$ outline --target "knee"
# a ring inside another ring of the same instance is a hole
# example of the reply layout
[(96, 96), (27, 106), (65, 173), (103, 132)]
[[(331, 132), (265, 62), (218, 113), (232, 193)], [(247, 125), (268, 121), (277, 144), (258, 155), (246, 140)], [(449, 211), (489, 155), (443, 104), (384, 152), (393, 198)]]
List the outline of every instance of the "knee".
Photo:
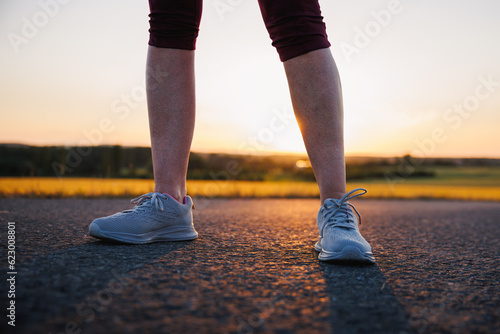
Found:
[(330, 47), (326, 32), (326, 27), (323, 21), (319, 4), (317, 0), (289, 0), (285, 1), (269, 0), (259, 0), (260, 5), (263, 18), (270, 37), (272, 40), (272, 45), (276, 48), (281, 60), (284, 61), (311, 51), (318, 49)]
[(150, 25), (149, 34), (150, 32), (149, 44), (156, 47), (180, 49), (194, 50), (199, 30), (199, 26), (201, 18), (202, 5), (201, 0), (185, 0), (181, 1), (149, 0), (151, 10), (149, 23)]

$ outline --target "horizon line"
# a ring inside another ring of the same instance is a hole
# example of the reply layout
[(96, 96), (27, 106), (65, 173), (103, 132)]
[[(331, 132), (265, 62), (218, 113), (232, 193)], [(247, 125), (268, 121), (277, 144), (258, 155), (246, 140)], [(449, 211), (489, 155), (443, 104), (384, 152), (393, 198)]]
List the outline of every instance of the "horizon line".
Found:
[[(216, 154), (239, 155), (272, 156), (296, 156), (299, 158), (308, 158), (307, 152), (279, 151), (257, 151), (253, 152), (224, 150), (217, 151), (205, 150), (190, 150), (190, 153), (203, 154)], [(151, 148), (150, 146), (142, 145), (100, 144), (102, 145), (75, 145), (53, 144), (40, 145), (6, 142), (1, 142), (0, 146), (16, 146), (39, 147), (62, 147), (66, 148), (77, 147), (108, 147), (119, 146), (123, 148)], [(344, 154), (346, 158), (384, 158), (388, 159), (393, 158), (400, 158), (411, 154), (408, 152), (397, 154), (390, 154), (367, 152), (352, 152)], [(419, 159), (487, 159), (500, 160), (500, 156), (495, 157), (481, 156), (418, 156), (410, 155), (413, 157)]]

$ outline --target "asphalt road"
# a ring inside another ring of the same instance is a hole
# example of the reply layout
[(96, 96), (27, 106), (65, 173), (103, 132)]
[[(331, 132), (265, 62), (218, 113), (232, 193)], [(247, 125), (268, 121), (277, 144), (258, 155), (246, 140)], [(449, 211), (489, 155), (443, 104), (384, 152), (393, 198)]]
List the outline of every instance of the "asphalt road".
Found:
[[(213, 200), (195, 211), (195, 225), (201, 237), (194, 241), (134, 246), (104, 243), (85, 235), (91, 219), (130, 207), (127, 199), (0, 199), (0, 211), (2, 256), (0, 306), (3, 311), (0, 326), (1, 333), (347, 333), (500, 333), (499, 245), (500, 229), (500, 203), (444, 201), (357, 200), (353, 202), (362, 215), (362, 233), (372, 246), (378, 264), (370, 266), (339, 265), (319, 262), (313, 249), (317, 236), (315, 218), (319, 204), (317, 200), (236, 200)], [(7, 222), (16, 222), (15, 328), (7, 324), (6, 309), (10, 300), (7, 295)]]

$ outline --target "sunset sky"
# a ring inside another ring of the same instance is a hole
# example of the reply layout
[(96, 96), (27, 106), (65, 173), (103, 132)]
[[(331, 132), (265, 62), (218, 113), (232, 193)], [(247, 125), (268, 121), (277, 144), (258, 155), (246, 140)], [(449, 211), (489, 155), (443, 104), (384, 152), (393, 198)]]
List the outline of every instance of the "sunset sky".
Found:
[[(500, 157), (500, 2), (496, 0), (431, 0), (347, 1), (322, 0), (321, 4), (333, 53), (341, 75), (344, 94), (346, 149), (347, 155), (393, 156), (406, 154), (449, 157)], [(0, 6), (0, 143), (18, 143), (38, 145), (92, 145), (111, 144), (149, 146), (147, 111), (144, 94), (144, 73), (148, 34), (148, 1), (114, 0), (103, 1), (91, 0), (2, 0)], [(197, 117), (193, 151), (216, 152), (305, 152), (297, 125), (290, 117), (292, 110), (283, 68), (262, 21), (256, 0), (205, 0), (196, 57), (197, 83)], [(277, 116), (283, 124), (279, 132), (271, 125)], [(111, 127), (104, 132), (100, 130), (100, 124), (107, 119)]]

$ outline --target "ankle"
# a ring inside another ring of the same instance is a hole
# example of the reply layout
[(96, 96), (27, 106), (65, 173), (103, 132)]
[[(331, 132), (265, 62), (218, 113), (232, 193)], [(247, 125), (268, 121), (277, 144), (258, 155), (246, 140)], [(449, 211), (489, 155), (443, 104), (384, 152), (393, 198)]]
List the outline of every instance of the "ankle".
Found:
[(185, 187), (183, 187), (177, 186), (177, 187), (159, 183), (155, 183), (155, 187), (154, 191), (160, 193), (167, 194), (180, 203), (183, 203), (186, 195), (186, 191)]
[(321, 205), (323, 205), (324, 201), (327, 199), (331, 198), (335, 199), (339, 199), (346, 194), (344, 193), (346, 192), (328, 192), (326, 193), (321, 193), (320, 195)]

